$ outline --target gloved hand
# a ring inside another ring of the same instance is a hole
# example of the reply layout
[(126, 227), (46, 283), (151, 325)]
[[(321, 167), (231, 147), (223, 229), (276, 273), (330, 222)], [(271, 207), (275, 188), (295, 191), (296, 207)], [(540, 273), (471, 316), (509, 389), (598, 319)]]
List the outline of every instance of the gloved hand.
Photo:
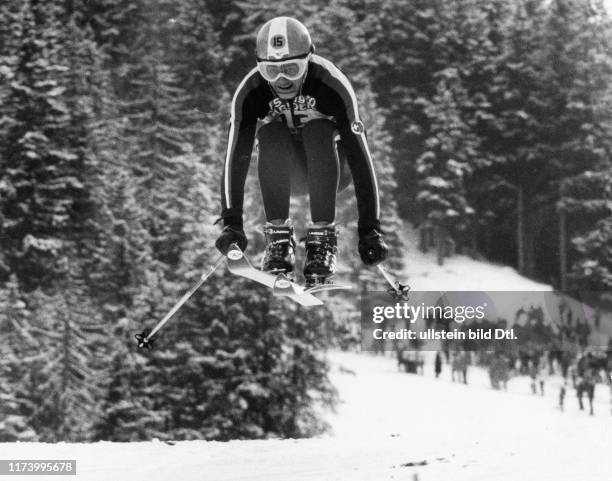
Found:
[(236, 243), (243, 252), (247, 248), (248, 241), (242, 227), (234, 225), (227, 225), (222, 231), (215, 244), (216, 247), (222, 254), (227, 255), (229, 248), (232, 243)]
[(386, 259), (388, 254), (388, 247), (384, 240), (384, 234), (375, 228), (374, 228), (360, 235), (358, 247), (359, 253), (362, 260), (366, 265), (377, 265)]

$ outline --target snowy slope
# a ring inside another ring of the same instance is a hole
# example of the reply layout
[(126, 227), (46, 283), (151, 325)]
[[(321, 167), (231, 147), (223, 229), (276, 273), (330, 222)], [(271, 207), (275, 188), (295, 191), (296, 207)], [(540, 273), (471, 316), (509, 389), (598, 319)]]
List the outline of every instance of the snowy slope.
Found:
[(332, 377), (343, 400), (336, 414), (329, 417), (334, 433), (319, 439), (215, 442), (181, 442), (171, 445), (161, 442), (121, 444), (117, 443), (74, 444), (0, 444), (0, 458), (77, 459), (78, 476), (52, 478), (94, 481), (119, 480), (212, 480), (291, 481), (440, 480), (467, 481), (485, 480), (510, 481), (609, 481), (612, 476), (612, 460), (609, 456), (609, 447), (612, 442), (612, 421), (606, 401), (607, 395), (600, 386), (599, 401), (594, 418), (578, 411), (575, 399), (568, 395), (566, 413), (555, 410), (555, 391), (544, 398), (528, 394), (528, 381), (520, 378), (513, 380), (508, 393), (487, 389), (482, 371), (472, 370), (473, 385), (465, 386), (450, 382), (446, 366), (441, 379), (435, 380), (428, 369), (424, 377), (399, 373), (392, 359), (358, 354), (331, 353)]
[[(472, 368), (468, 376), (470, 385), (451, 383), (448, 365), (444, 367), (441, 379), (435, 380), (430, 363), (424, 376), (409, 375), (397, 372), (394, 362), (387, 358), (368, 358), (347, 354), (335, 354), (336, 364), (356, 367), (354, 379), (345, 374), (334, 374), (336, 384), (349, 402), (342, 406), (334, 425), (336, 437), (356, 443), (359, 438), (373, 445), (386, 446), (387, 462), (397, 467), (407, 463), (426, 464), (412, 469), (423, 480), (543, 480), (612, 479), (612, 463), (607, 445), (612, 439), (609, 391), (599, 384), (594, 418), (579, 410), (572, 390), (568, 389), (565, 412), (557, 410), (559, 379), (548, 379), (545, 397), (530, 394), (529, 380), (522, 376), (509, 382), (508, 392), (493, 391), (488, 386), (488, 378), (482, 369)], [(412, 479), (395, 475), (395, 479)]]
[[(532, 280), (521, 275), (512, 267), (476, 260), (464, 255), (458, 255), (445, 259), (442, 266), (437, 265), (435, 252), (423, 253), (418, 250), (417, 232), (407, 223), (402, 232), (406, 247), (404, 272), (401, 280), (407, 282), (413, 291), (522, 291), (521, 295), (516, 297), (503, 295), (495, 297), (499, 317), (509, 320), (514, 319), (516, 312), (520, 307), (535, 306), (539, 305), (544, 308), (546, 321), (550, 315), (558, 316), (557, 302), (562, 298), (557, 295), (544, 293), (553, 291), (552, 286)], [(596, 349), (605, 349), (612, 338), (612, 313), (603, 312), (599, 327), (594, 326), (595, 311), (580, 302), (568, 298), (575, 320), (587, 321), (593, 330), (589, 338), (590, 346)]]
[(407, 224), (402, 231), (406, 246), (406, 254), (405, 259), (406, 267), (404, 274), (409, 280), (412, 290), (422, 291), (439, 290), (492, 291), (549, 291), (553, 289), (550, 285), (539, 283), (522, 276), (513, 268), (475, 260), (463, 255), (458, 255), (445, 259), (443, 266), (438, 266), (434, 251), (424, 254), (418, 250), (417, 232)]

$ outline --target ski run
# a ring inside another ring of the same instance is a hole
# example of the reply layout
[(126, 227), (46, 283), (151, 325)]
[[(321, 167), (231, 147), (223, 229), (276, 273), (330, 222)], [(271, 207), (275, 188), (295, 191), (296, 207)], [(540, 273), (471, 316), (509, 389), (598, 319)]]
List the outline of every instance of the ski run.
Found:
[(156, 481), (179, 479), (183, 481), (210, 480), (291, 481), (432, 480), (474, 481), (479, 480), (514, 481), (610, 481), (612, 473), (612, 461), (609, 451), (612, 439), (609, 393), (601, 384), (597, 387), (594, 417), (580, 410), (569, 389), (564, 413), (556, 408), (560, 380), (553, 377), (547, 380), (544, 397), (531, 395), (527, 376), (511, 379), (507, 392), (490, 390), (486, 373), (478, 368), (470, 368), (467, 385), (450, 382), (450, 368), (445, 364), (441, 377), (435, 380), (432, 363), (427, 361), (423, 376), (399, 372), (393, 358), (356, 353), (331, 352), (327, 354), (332, 364), (331, 376), (342, 400), (336, 413), (325, 413), (331, 427), (330, 434), (314, 439), (213, 442), (198, 441), (167, 443), (158, 441), (137, 443), (50, 444), (28, 443), (0, 444), (1, 459), (77, 459), (77, 476), (54, 476), (54, 479)]

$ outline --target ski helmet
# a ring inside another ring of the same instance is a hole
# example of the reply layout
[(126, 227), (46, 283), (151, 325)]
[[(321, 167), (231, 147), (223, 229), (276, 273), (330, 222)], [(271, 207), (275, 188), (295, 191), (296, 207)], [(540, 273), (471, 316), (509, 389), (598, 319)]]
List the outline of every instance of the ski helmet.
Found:
[(299, 21), (289, 17), (280, 16), (268, 21), (261, 27), (257, 35), (256, 48), (256, 55), (258, 60), (263, 61), (272, 61), (303, 57), (315, 51), (309, 33), (305, 26)]

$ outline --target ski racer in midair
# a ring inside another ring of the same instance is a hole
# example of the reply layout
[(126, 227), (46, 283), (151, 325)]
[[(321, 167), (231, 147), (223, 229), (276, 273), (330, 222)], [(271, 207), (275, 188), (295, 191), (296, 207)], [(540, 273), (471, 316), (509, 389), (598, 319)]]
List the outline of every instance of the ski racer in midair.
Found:
[(225, 255), (233, 242), (244, 251), (248, 243), (243, 228), (243, 212), (244, 186), (255, 139), (258, 146), (258, 173), (266, 218), (265, 228), (266, 248), (262, 266), (263, 271), (291, 274), (294, 268), (296, 248), (292, 224), (289, 218), (290, 195), (309, 194), (311, 219), (312, 223), (307, 230), (304, 274), (308, 285), (325, 282), (334, 275), (336, 267), (337, 239), (335, 220), (336, 194), (350, 184), (351, 176), (354, 183), (358, 209), (359, 254), (366, 265), (375, 265), (387, 258), (388, 250), (380, 224), (379, 194), (374, 167), (367, 143), (364, 126), (359, 116), (357, 99), (349, 80), (332, 62), (316, 54), (308, 31), (302, 23), (290, 17), (277, 17), (267, 22), (258, 32), (256, 44), (257, 65), (241, 81), (233, 96), (227, 150), (221, 184), (223, 230), (216, 243), (217, 248)]

